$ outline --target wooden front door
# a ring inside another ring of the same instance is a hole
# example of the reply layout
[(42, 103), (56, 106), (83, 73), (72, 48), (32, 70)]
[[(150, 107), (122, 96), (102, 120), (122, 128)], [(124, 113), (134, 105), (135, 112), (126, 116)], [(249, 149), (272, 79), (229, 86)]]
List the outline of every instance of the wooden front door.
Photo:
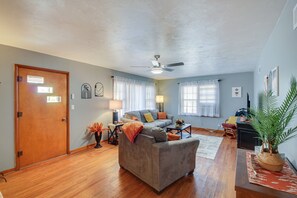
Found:
[(68, 145), (69, 140), (68, 135), (68, 73), (64, 72), (25, 66), (20, 65), (16, 65), (16, 141), (17, 169), (55, 157), (67, 154), (69, 150)]

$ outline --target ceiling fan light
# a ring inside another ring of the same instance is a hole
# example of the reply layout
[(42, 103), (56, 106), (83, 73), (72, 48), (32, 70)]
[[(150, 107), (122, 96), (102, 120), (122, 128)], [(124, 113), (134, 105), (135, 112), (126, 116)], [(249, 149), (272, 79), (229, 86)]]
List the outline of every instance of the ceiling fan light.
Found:
[(152, 68), (151, 73), (156, 74), (160, 74), (164, 71), (160, 68)]

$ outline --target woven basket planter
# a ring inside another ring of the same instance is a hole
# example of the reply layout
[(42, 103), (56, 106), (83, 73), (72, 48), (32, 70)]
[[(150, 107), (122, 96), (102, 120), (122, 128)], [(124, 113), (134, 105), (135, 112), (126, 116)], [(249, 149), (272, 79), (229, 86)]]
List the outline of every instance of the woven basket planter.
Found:
[(268, 170), (273, 171), (281, 171), (285, 162), (284, 161), (281, 157), (279, 153), (273, 154), (275, 153), (265, 152), (260, 152), (258, 155), (258, 161), (261, 167)]

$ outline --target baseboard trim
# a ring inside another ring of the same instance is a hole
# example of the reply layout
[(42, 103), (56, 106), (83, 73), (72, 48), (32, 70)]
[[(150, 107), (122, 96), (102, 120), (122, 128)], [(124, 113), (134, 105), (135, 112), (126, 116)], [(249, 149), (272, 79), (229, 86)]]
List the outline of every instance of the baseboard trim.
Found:
[(13, 168), (9, 169), (1, 171), (1, 173), (3, 173), (5, 175), (9, 173), (13, 172), (17, 169), (16, 168)]
[(88, 145), (77, 148), (70, 151), (70, 155), (79, 153), (90, 149), (94, 147), (95, 145), (95, 143), (91, 144), (88, 144)]
[[(21, 170), (46, 164), (53, 162), (62, 158), (64, 158), (70, 155), (77, 154), (84, 151), (89, 150), (94, 148), (95, 144), (96, 143), (91, 143), (93, 144), (88, 144), (88, 145), (77, 148), (70, 151), (69, 154), (64, 155), (53, 158), (40, 162), (24, 167), (19, 170)], [(15, 172), (17, 171), (16, 167), (13, 168), (1, 171), (0, 172), (1, 173), (3, 173), (5, 175), (10, 173)], [(104, 140), (100, 142), (105, 142), (108, 140)]]

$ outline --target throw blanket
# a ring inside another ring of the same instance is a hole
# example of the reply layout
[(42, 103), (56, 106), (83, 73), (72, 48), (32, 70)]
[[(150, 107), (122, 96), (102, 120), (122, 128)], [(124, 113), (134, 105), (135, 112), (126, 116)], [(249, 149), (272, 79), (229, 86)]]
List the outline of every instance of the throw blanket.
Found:
[(142, 131), (143, 127), (143, 123), (141, 122), (127, 122), (129, 123), (125, 123), (122, 127), (122, 130), (131, 143), (134, 143), (134, 141), (138, 134)]

